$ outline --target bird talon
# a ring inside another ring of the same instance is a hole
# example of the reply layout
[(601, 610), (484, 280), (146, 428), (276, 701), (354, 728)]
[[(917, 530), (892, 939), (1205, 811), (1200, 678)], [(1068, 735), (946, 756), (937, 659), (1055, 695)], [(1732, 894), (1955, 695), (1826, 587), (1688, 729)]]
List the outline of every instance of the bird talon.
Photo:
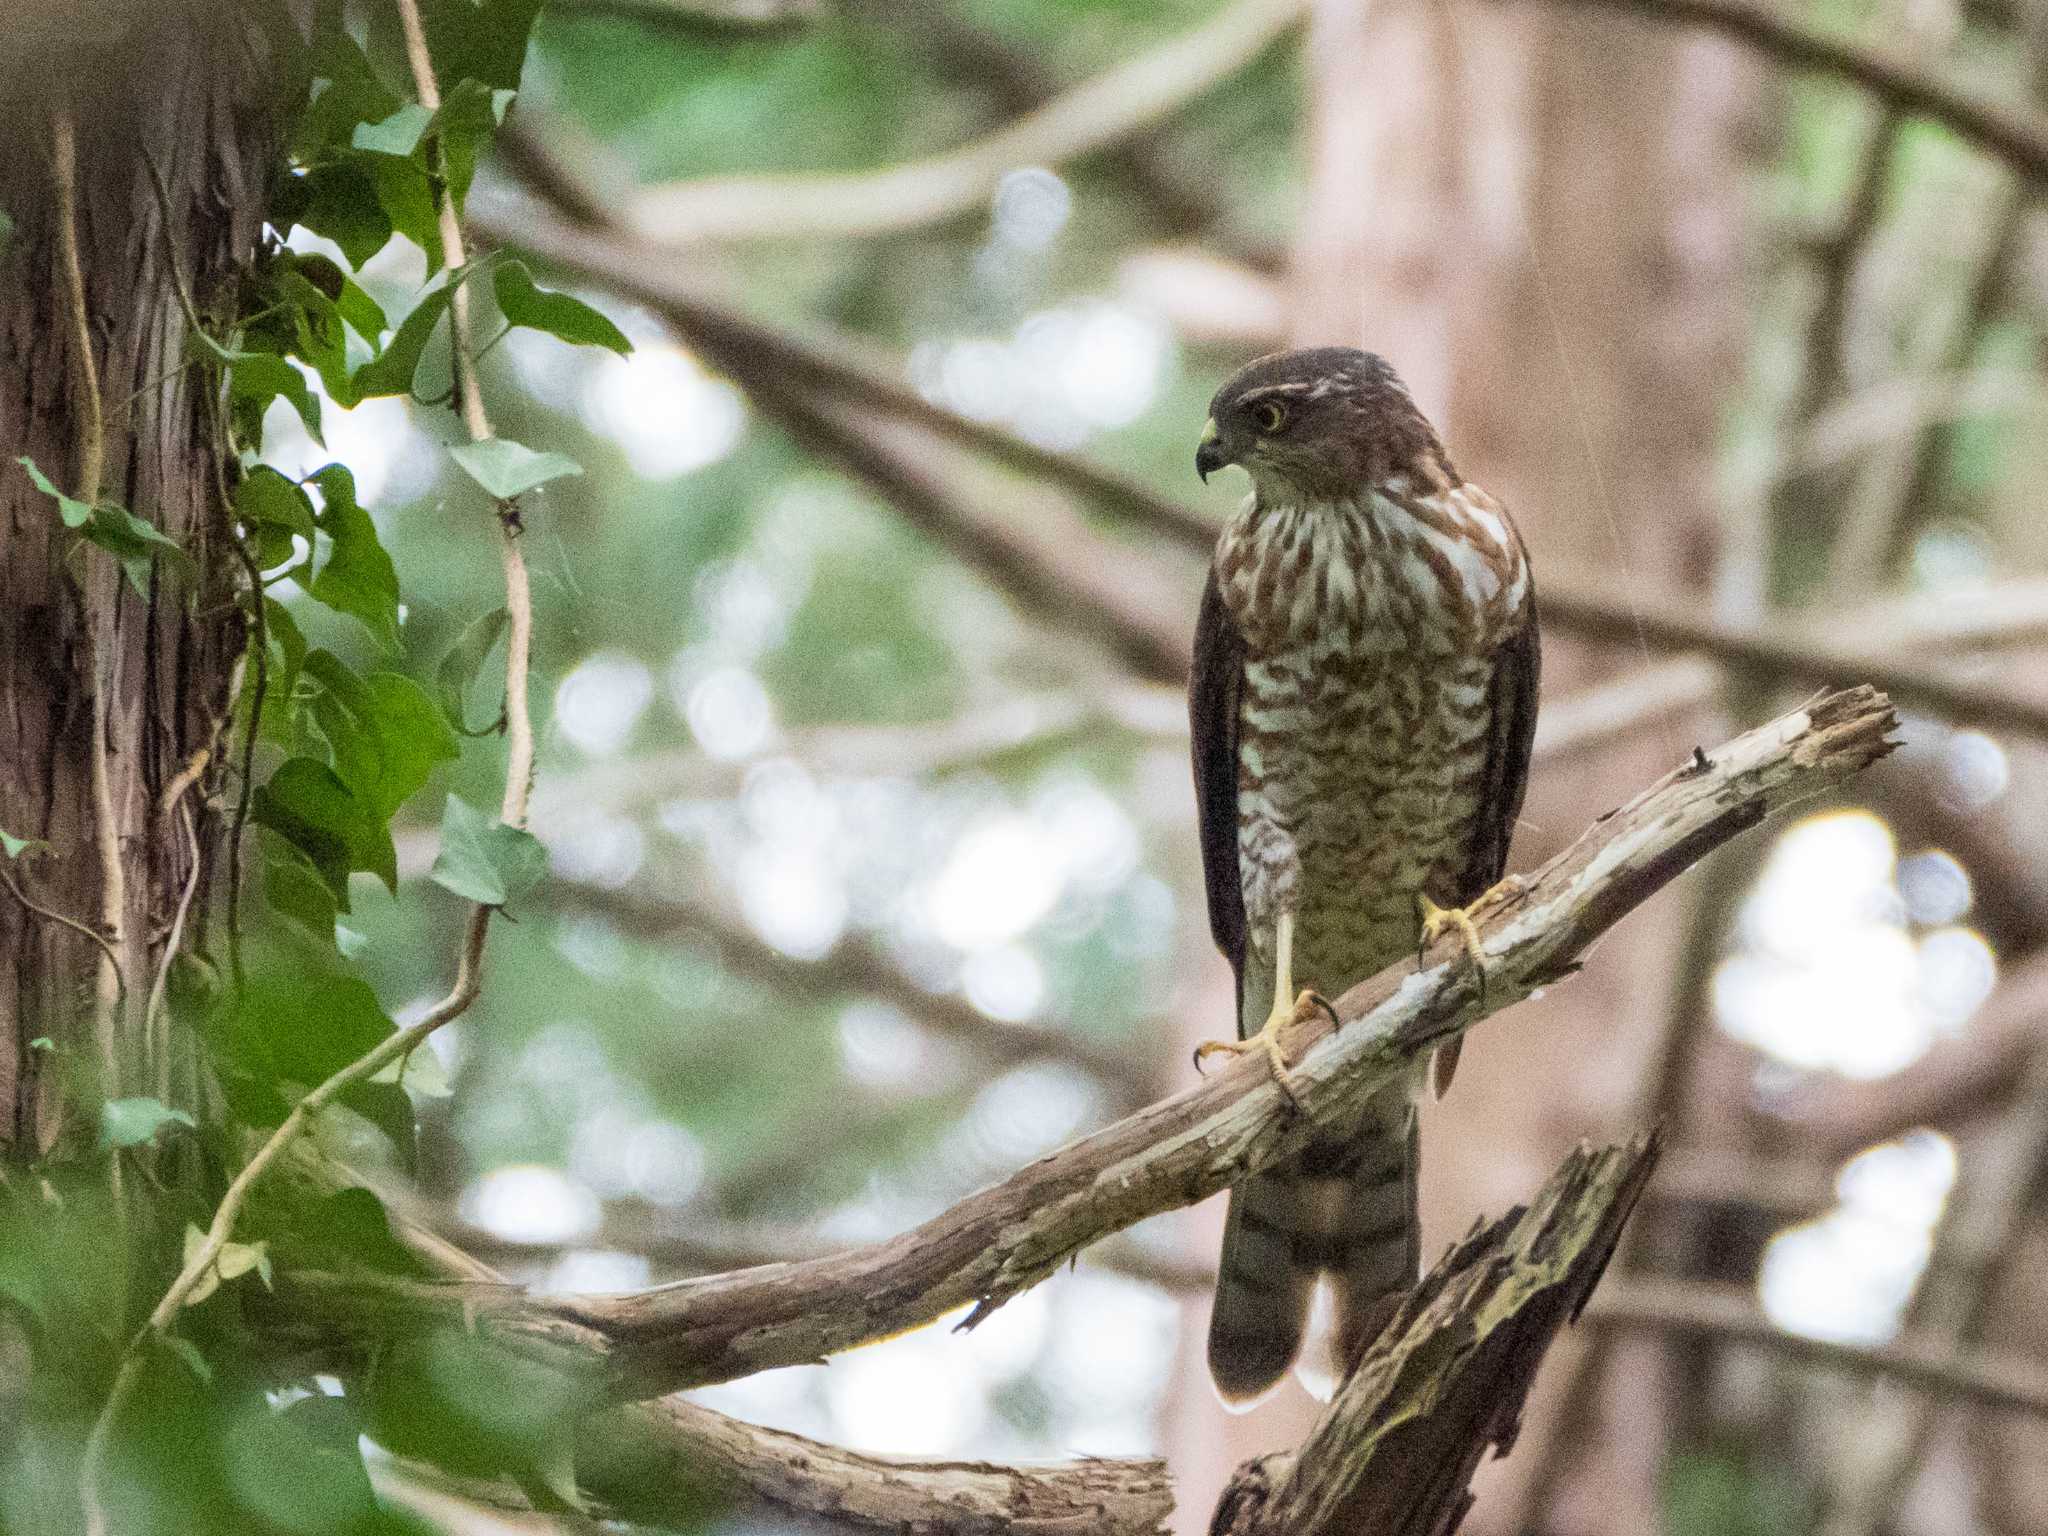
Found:
[(1420, 925), (1418, 968), (1422, 965), (1431, 946), (1451, 931), (1456, 931), (1461, 938), (1465, 954), (1472, 964), (1478, 984), (1480, 1004), (1483, 1008), (1487, 998), (1488, 967), (1477, 927), (1466, 907), (1440, 908), (1427, 895), (1419, 894), (1416, 899)]

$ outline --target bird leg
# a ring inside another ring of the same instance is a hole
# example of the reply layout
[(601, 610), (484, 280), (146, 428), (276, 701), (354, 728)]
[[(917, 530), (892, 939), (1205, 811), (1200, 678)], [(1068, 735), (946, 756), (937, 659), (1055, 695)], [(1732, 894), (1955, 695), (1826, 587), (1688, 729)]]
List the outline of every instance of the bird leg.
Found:
[(1205, 1041), (1193, 1053), (1198, 1070), (1204, 1058), (1221, 1052), (1236, 1055), (1256, 1050), (1263, 1051), (1275, 1079), (1291, 1101), (1297, 1098), (1288, 1076), (1288, 1065), (1278, 1037), (1281, 1029), (1313, 1008), (1329, 1009), (1328, 1003), (1310, 989), (1294, 995), (1292, 984), (1292, 950), (1294, 915), (1284, 911), (1276, 921), (1275, 980), (1272, 1010), (1260, 1030), (1251, 1037), (1230, 1041)]
[(1477, 928), (1466, 907), (1440, 908), (1425, 894), (1418, 892), (1416, 902), (1419, 920), (1418, 965), (1430, 946), (1454, 929), (1461, 937), (1465, 954), (1472, 964), (1478, 980), (1481, 1004), (1485, 1001), (1487, 982), (1487, 965)]

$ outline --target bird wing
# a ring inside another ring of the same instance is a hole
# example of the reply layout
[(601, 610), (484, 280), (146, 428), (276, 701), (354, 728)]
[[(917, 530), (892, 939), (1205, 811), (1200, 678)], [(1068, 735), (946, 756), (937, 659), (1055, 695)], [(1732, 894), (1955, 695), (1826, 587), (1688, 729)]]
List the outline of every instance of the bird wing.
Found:
[(1247, 645), (1224, 604), (1213, 568), (1205, 588), (1197, 621), (1189, 690), (1189, 711), (1193, 771), (1209, 918), (1214, 943), (1230, 962), (1241, 989), (1246, 950), (1246, 919), (1238, 858), (1238, 767), (1240, 715)]
[(1460, 906), (1474, 901), (1501, 878), (1505, 871), (1509, 846), (1525, 798), (1536, 722), (1540, 663), (1539, 633), (1533, 599), (1525, 607), (1523, 625), (1495, 650), (1488, 699), (1489, 723), (1484, 741), (1477, 825), (1455, 895)]

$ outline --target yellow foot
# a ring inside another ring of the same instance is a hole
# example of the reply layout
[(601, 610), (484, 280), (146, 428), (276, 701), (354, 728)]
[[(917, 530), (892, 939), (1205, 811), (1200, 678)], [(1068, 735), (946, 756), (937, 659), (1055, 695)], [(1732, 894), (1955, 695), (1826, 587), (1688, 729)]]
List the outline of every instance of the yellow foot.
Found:
[(1253, 1037), (1231, 1041), (1206, 1041), (1195, 1047), (1194, 1058), (1198, 1071), (1206, 1057), (1217, 1054), (1240, 1055), (1254, 1051), (1263, 1051), (1274, 1078), (1289, 1100), (1299, 1106), (1299, 1098), (1289, 1076), (1289, 1069), (1279, 1038), (1281, 1029), (1305, 1016), (1310, 1011), (1320, 1010), (1335, 1016), (1329, 1003), (1313, 990), (1303, 990), (1290, 1009), (1275, 1008), (1259, 1031)]
[(1416, 899), (1420, 926), (1418, 964), (1430, 946), (1454, 929), (1460, 935), (1466, 955), (1473, 965), (1477, 977), (1481, 1004), (1485, 1004), (1487, 987), (1487, 966), (1476, 925), (1465, 908), (1440, 908), (1426, 895), (1418, 894)]

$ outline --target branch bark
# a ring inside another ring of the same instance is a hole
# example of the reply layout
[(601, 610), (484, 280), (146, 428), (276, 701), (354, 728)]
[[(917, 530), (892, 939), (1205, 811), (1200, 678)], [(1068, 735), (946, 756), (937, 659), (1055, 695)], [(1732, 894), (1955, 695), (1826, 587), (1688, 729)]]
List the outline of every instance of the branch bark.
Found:
[(1894, 717), (1883, 695), (1861, 688), (1824, 696), (1691, 762), (1601, 821), (1535, 873), (1500, 884), (1472, 909), (1487, 959), (1484, 992), (1455, 941), (1360, 984), (1336, 1003), (1337, 1027), (1317, 1013), (1287, 1031), (1291, 1097), (1255, 1058), (1063, 1148), (896, 1239), (820, 1260), (767, 1266), (626, 1295), (538, 1300), (501, 1286), (444, 1287), (300, 1273), (288, 1283), (303, 1316), (332, 1315), (354, 1333), (381, 1315), (396, 1326), (457, 1319), (546, 1354), (567, 1350), (600, 1366), (604, 1394), (634, 1399), (817, 1359), (970, 1308), (964, 1328), (1054, 1272), (1092, 1242), (1157, 1213), (1190, 1205), (1287, 1156), (1330, 1127), (1353, 1123), (1367, 1099), (1411, 1070), (1413, 1060), (1508, 1004), (1571, 975), (1594, 940), (1697, 860), (1779, 808), (1822, 791), (1887, 754)]
[(1881, 1374), (1927, 1391), (1988, 1406), (2048, 1416), (2048, 1373), (2036, 1362), (1906, 1337), (1881, 1345), (1867, 1345), (1808, 1337), (1783, 1331), (1757, 1308), (1752, 1293), (1688, 1283), (1645, 1279), (1616, 1282), (1586, 1313), (1586, 1325), (1608, 1331), (1656, 1332), (1758, 1346), (1799, 1361), (1866, 1374)]
[(1699, 25), (1727, 35), (1790, 66), (1829, 74), (1853, 83), (1881, 99), (1938, 122), (1978, 148), (2002, 160), (2026, 180), (2048, 183), (2048, 118), (2002, 102), (1958, 81), (1945, 79), (1903, 54), (1832, 35), (1753, 0), (1554, 0), (1563, 4), (1618, 10), (1660, 21)]
[(1575, 1151), (1531, 1202), (1456, 1245), (1409, 1296), (1296, 1454), (1259, 1457), (1241, 1467), (1219, 1501), (1210, 1536), (1320, 1536), (1369, 1531), (1375, 1536), (1443, 1536), (1455, 1530), (1473, 1501), (1468, 1484), (1486, 1449), (1509, 1450), (1537, 1368), (1559, 1330), (1582, 1310), (1657, 1159), (1655, 1133), (1621, 1148)]

